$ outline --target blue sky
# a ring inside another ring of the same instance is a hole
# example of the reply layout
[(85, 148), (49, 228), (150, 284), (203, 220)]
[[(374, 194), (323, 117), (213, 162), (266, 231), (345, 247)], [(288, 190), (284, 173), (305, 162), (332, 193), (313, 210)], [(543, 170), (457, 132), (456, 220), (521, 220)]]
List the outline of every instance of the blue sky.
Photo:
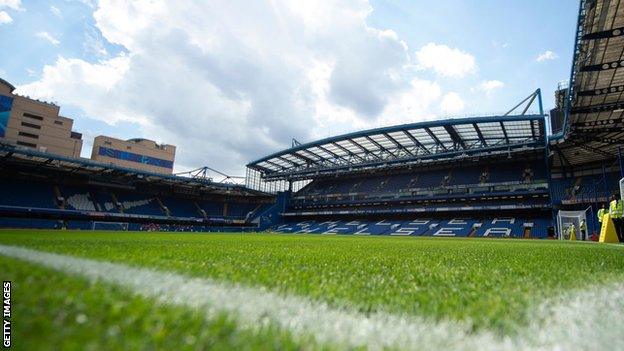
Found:
[(358, 0), (305, 2), (259, 1), (211, 1), (201, 2), (145, 0), (129, 3), (118, 1), (34, 1), (0, 0), (0, 51), (0, 76), (16, 85), (20, 93), (59, 103), (62, 114), (75, 119), (75, 129), (86, 134), (83, 155), (90, 155), (91, 138), (102, 133), (122, 138), (143, 137), (178, 145), (177, 170), (207, 165), (238, 174), (246, 162), (289, 145), (291, 137), (304, 141), (359, 129), (445, 117), (500, 113), (538, 88), (542, 88), (546, 109), (553, 106), (553, 94), (558, 82), (569, 78), (578, 0), (544, 1), (367, 1)]

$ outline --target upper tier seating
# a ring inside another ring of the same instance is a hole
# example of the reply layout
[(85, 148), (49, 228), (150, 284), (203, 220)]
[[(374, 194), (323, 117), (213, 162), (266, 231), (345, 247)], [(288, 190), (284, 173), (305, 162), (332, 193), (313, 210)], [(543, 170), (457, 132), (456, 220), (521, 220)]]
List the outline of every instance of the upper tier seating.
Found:
[(507, 163), (499, 165), (463, 167), (451, 170), (441, 170), (385, 175), (374, 175), (352, 178), (344, 178), (334, 177), (315, 180), (295, 194), (295, 199), (302, 199), (315, 200), (322, 198), (336, 199), (355, 196), (369, 198), (443, 195), (454, 193), (482, 193), (512, 191), (526, 191), (531, 189), (530, 184), (541, 184), (542, 188), (546, 188), (545, 181), (545, 173), (538, 164)]

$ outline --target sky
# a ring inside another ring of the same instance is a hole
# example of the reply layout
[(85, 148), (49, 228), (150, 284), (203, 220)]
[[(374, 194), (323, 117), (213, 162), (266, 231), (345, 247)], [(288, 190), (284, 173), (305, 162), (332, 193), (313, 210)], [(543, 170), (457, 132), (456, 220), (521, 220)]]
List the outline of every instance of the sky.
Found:
[(313, 1), (251, 0), (161, 1), (77, 0), (41, 1), (0, 0), (0, 77), (15, 85), (19, 94), (57, 103), (62, 115), (75, 119), (74, 129), (84, 134), (83, 156), (89, 157), (94, 136), (107, 135), (124, 139), (140, 137), (177, 146), (176, 172), (207, 166), (235, 175), (244, 174), (245, 163), (290, 146), (292, 139), (303, 142), (364, 129), (436, 119), (501, 114), (541, 87), (546, 111), (554, 106), (554, 92), (558, 83), (569, 79), (579, 0), (317, 0)]

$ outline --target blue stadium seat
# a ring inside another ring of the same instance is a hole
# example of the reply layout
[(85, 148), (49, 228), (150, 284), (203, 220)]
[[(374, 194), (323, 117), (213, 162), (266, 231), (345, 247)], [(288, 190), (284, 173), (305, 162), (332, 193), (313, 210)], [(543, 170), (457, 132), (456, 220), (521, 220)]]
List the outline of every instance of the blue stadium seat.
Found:
[(0, 182), (0, 205), (26, 207), (49, 208), (58, 208), (55, 195), (53, 191), (53, 185), (51, 184), (29, 181), (3, 179)]

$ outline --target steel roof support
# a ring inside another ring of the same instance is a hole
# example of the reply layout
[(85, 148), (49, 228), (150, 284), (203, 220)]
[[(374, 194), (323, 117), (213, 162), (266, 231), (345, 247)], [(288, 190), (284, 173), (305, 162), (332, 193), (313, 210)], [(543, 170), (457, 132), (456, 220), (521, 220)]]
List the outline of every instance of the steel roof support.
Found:
[(509, 144), (509, 140), (507, 132), (503, 122), (502, 121), (498, 123), (500, 124), (500, 125), (504, 135), (504, 138), (507, 144)]
[(318, 158), (320, 160), (316, 160), (314, 164), (319, 165), (319, 162), (326, 162), (330, 163), (334, 165), (337, 165), (337, 163), (322, 156), (318, 154), (313, 152), (309, 149), (303, 149), (299, 151), (305, 152), (313, 156)]
[(336, 142), (331, 143), (343, 151), (352, 156), (357, 158), (362, 161), (365, 161), (365, 159), (364, 159), (360, 156), (347, 149), (341, 145)]
[(321, 145), (317, 145), (316, 147), (329, 154), (335, 157), (336, 158), (342, 159), (344, 161), (348, 163), (351, 163), (351, 161), (347, 159), (344, 158), (344, 157), (337, 154), (326, 148)]
[(383, 133), (384, 136), (394, 144), (397, 148), (397, 149), (401, 150), (401, 149), (408, 153), (411, 156), (415, 156), (412, 152), (405, 147), (390, 135), (387, 133)]
[(396, 158), (397, 156), (389, 150), (384, 147), (376, 141), (369, 136), (365, 136), (366, 139), (372, 143), (381, 150), (386, 152)]
[[(531, 98), (527, 103), (521, 114), (521, 115), (525, 115), (525, 114), (532, 104), (538, 94), (537, 92), (533, 94)], [(539, 92), (539, 89), (538, 90)]]
[(265, 160), (267, 161), (263, 161), (265, 162), (272, 165), (277, 167), (282, 170), (286, 170), (289, 169), (272, 161), (268, 160)]
[(446, 147), (428, 127), (425, 127), (424, 129), (434, 141), (436, 144), (437, 145), (441, 147), (446, 151), (448, 151), (448, 149)]
[(315, 163), (319, 163), (318, 162), (323, 160), (324, 158), (320, 155), (313, 152), (309, 149), (303, 149), (299, 151), (301, 151), (313, 156), (314, 157), (318, 158), (318, 160), (314, 160)]
[(580, 68), (580, 72), (601, 71), (615, 69), (619, 67), (624, 67), (621, 63), (621, 61), (617, 60), (618, 61), (613, 61), (605, 62), (597, 64), (583, 66)]
[(528, 96), (504, 114), (503, 116), (507, 116), (509, 115), (515, 110), (530, 99), (521, 115), (524, 115), (533, 102), (536, 96), (539, 92), (539, 89)]
[(618, 27), (620, 28), (615, 28), (608, 30), (600, 31), (586, 34), (581, 37), (581, 40), (588, 40), (603, 39), (616, 37), (624, 35), (624, 27)]
[(573, 141), (574, 146), (579, 147), (587, 151), (588, 151), (602, 155), (609, 158), (615, 158), (617, 154), (613, 154), (593, 147), (591, 147), (585, 144), (581, 144), (581, 143), (575, 141), (574, 143)]
[(313, 160), (305, 156), (298, 154), (295, 152), (294, 152), (289, 155), (291, 155), (305, 162), (306, 162), (307, 165), (312, 164), (316, 164), (316, 161)]
[(417, 147), (425, 152), (425, 153), (430, 154), (431, 152), (419, 141), (410, 133), (406, 130), (402, 130), (402, 131)]
[(476, 132), (479, 139), (484, 146), (488, 146), (487, 142), (482, 133), (480, 129), (476, 123), (472, 123), (472, 125)]
[(624, 118), (611, 118), (613, 119), (597, 120), (599, 121), (593, 120), (595, 121), (580, 122), (572, 123), (572, 127), (578, 128), (597, 127), (605, 127), (609, 128), (614, 126), (616, 124), (624, 123)]
[[(302, 165), (302, 164), (297, 163), (288, 159), (283, 156), (278, 156), (277, 158), (281, 160), (285, 161), (295, 166), (296, 167), (298, 167)], [(291, 155), (293, 154), (288, 154)]]
[(578, 96), (597, 96), (604, 95), (612, 93), (620, 93), (624, 92), (624, 85), (620, 85), (616, 86), (611, 86), (607, 87), (581, 91), (578, 92)]
[(447, 133), (448, 133), (455, 144), (459, 144), (462, 148), (462, 149), (466, 149), (466, 146), (464, 141), (461, 137), (453, 127), (454, 126), (445, 125), (444, 127)]
[(361, 150), (367, 155), (371, 155), (380, 160), (382, 160), (383, 159), (371, 151), (363, 147), (363, 146), (356, 142), (352, 139), (347, 139), (348, 141), (357, 147)]

